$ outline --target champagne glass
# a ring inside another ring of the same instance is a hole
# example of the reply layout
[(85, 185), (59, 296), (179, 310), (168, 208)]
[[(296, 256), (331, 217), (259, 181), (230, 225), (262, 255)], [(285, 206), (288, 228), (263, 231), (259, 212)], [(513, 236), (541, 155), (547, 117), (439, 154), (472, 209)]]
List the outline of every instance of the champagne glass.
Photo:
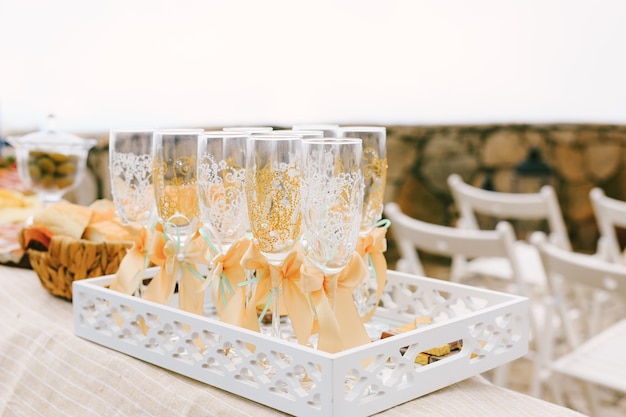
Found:
[[(236, 132), (210, 131), (202, 134), (198, 143), (198, 185), (201, 219), (203, 224), (202, 229), (208, 236), (208, 241), (216, 258), (209, 265), (210, 271), (215, 271), (217, 259), (223, 259), (233, 244), (246, 236), (249, 224), (248, 220), (245, 189), (245, 170), (247, 141), (248, 135)], [(238, 324), (238, 317), (228, 317), (224, 310), (229, 299), (237, 295), (237, 291), (243, 291), (238, 288), (234, 290), (230, 278), (223, 273), (220, 277), (211, 275), (212, 279), (219, 279), (219, 286), (222, 299), (220, 304), (218, 293), (212, 292), (213, 302), (221, 319), (232, 324)], [(230, 289), (230, 294), (226, 295), (226, 289)], [(249, 291), (245, 298), (249, 298)]]
[(322, 131), (324, 137), (336, 137), (340, 136), (340, 126), (336, 124), (297, 124), (292, 126), (292, 130), (311, 130)]
[[(249, 137), (247, 144), (246, 175), (245, 184), (249, 218), (252, 235), (260, 251), (274, 268), (281, 267), (284, 261), (297, 242), (301, 227), (300, 195), (301, 181), (301, 138), (297, 136), (254, 135)], [(273, 283), (272, 294), (272, 336), (280, 338), (280, 318), (279, 305), (280, 283)]]
[(123, 223), (127, 225), (138, 225), (138, 231), (143, 227), (144, 235), (134, 236), (135, 244), (126, 255), (120, 266), (113, 282), (110, 288), (123, 292), (130, 293), (140, 291), (136, 294), (141, 295), (141, 281), (149, 262), (148, 254), (145, 249), (145, 244), (136, 245), (146, 237), (149, 223), (153, 217), (155, 209), (155, 197), (153, 181), (154, 149), (154, 129), (111, 129), (109, 137), (109, 159), (111, 190), (117, 214)]
[(206, 227), (210, 237), (217, 246), (219, 253), (226, 253), (234, 243), (245, 236), (248, 226), (248, 219), (245, 190), (244, 186), (245, 180), (246, 149), (248, 136), (242, 133), (230, 132), (209, 131), (202, 134), (198, 143), (198, 185), (201, 220)]
[(155, 200), (153, 181), (153, 166), (154, 162), (153, 151), (154, 129), (111, 129), (109, 139), (109, 154), (110, 176), (112, 195), (118, 215), (123, 223), (137, 223), (146, 227), (154, 212)]
[[(374, 230), (382, 216), (383, 211), (387, 169), (386, 142), (386, 127), (372, 126), (343, 126), (338, 130), (341, 137), (361, 138), (363, 145), (363, 177), (365, 186), (361, 228), (360, 236), (364, 237)], [(368, 253), (364, 259), (368, 267), (368, 273), (360, 286), (355, 289), (354, 294), (355, 301), (360, 315), (364, 316), (373, 309), (378, 302), (379, 280), (371, 258)]]
[(372, 231), (376, 226), (377, 222), (381, 219), (384, 205), (384, 194), (386, 182), (387, 168), (386, 143), (386, 131), (385, 127), (372, 126), (343, 126), (339, 128), (340, 136), (348, 138), (358, 138), (362, 140), (363, 144), (363, 175), (365, 186), (363, 211), (362, 218), (361, 233), (365, 235)]
[(229, 127), (224, 127), (222, 130), (226, 132), (235, 132), (249, 134), (255, 133), (262, 134), (268, 133), (273, 131), (273, 127), (269, 126), (233, 126)]
[(154, 178), (156, 206), (160, 221), (163, 225), (164, 232), (167, 238), (175, 241), (181, 251), (197, 231), (200, 214), (197, 186), (197, 163), (198, 141), (202, 130), (190, 129), (181, 129), (179, 130), (159, 130), (155, 131), (154, 148)]
[[(283, 129), (278, 129), (273, 131), (266, 134), (272, 135), (289, 136), (298, 136), (303, 139), (318, 138), (323, 138), (325, 133), (321, 130), (305, 130)], [(253, 132), (252, 135), (258, 134)]]
[(361, 223), (364, 184), (362, 174), (362, 142), (357, 139), (331, 138), (333, 139), (308, 139), (302, 141), (302, 153), (307, 156), (302, 161), (302, 191), (303, 239), (306, 243), (306, 256), (329, 278), (330, 286), (331, 305), (334, 311), (335, 302), (334, 297), (338, 275), (347, 265), (357, 245)]

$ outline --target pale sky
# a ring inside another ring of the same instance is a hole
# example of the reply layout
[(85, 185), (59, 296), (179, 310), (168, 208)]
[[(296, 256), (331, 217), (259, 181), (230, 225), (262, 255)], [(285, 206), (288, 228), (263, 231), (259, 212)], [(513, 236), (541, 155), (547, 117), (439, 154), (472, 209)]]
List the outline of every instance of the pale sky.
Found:
[(275, 0), (101, 0), (0, 0), (0, 126), (5, 134), (14, 130), (34, 130), (43, 127), (48, 113), (56, 114), (59, 131), (104, 131), (116, 127), (145, 126), (168, 127), (313, 123), (414, 124), (515, 122), (526, 123), (561, 122), (626, 123), (626, 2), (619, 0), (575, 1), (555, 0), (504, 1), (498, 0), (334, 0), (299, 1)]

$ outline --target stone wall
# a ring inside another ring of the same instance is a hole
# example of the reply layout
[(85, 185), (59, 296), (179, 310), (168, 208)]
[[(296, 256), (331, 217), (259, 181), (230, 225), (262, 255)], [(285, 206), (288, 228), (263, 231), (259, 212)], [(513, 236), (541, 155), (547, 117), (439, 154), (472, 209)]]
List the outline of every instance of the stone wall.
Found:
[[(408, 214), (417, 218), (439, 224), (453, 225), (456, 219), (456, 213), (446, 181), (450, 174), (456, 172), (468, 182), (478, 186), (483, 184), (487, 175), (491, 175), (495, 189), (502, 191), (511, 191), (515, 166), (527, 157), (530, 147), (538, 147), (542, 157), (553, 169), (555, 186), (574, 249), (589, 252), (595, 250), (597, 230), (588, 194), (592, 187), (600, 186), (609, 196), (626, 201), (626, 126), (582, 124), (554, 124), (536, 125), (514, 124), (477, 125), (387, 126), (387, 143), (389, 166), (385, 201), (397, 201)], [(97, 137), (100, 145), (90, 153), (89, 165), (96, 174), (99, 197), (111, 198), (108, 177), (108, 134), (96, 135), (84, 135), (84, 137)], [(390, 234), (390, 265), (395, 261), (393, 238)]]
[(477, 186), (483, 186), (487, 175), (491, 176), (495, 189), (499, 191), (512, 191), (515, 166), (525, 159), (531, 147), (538, 147), (543, 159), (553, 170), (553, 181), (575, 251), (595, 251), (597, 230), (588, 193), (595, 186), (602, 187), (609, 196), (626, 201), (626, 126), (582, 124), (515, 125), (388, 126), (388, 151), (389, 167), (386, 200), (398, 202), (406, 213), (417, 218), (439, 224), (454, 224), (456, 213), (446, 179), (452, 173), (458, 173), (468, 182)]

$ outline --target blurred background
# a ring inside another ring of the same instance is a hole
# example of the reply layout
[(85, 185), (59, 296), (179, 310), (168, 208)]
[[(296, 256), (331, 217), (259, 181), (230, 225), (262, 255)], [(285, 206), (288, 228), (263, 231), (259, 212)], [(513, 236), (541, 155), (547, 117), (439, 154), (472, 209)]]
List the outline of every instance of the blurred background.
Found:
[[(384, 202), (396, 201), (407, 215), (433, 223), (455, 226), (458, 216), (446, 179), (455, 172), (474, 185), (499, 191), (513, 191), (519, 167), (535, 153), (549, 167), (550, 183), (554, 185), (574, 250), (591, 253), (596, 249), (599, 233), (588, 193), (597, 186), (609, 196), (626, 202), (626, 2), (622, 0), (536, 0), (514, 1), (490, 0), (227, 0), (18, 0), (0, 0), (0, 139), (47, 128), (48, 114), (55, 114), (56, 130), (98, 140), (87, 160), (88, 176), (64, 198), (86, 205), (100, 198), (111, 198), (108, 145), (110, 128), (167, 127), (273, 126), (277, 128), (306, 123), (385, 125), (388, 167)], [(603, 393), (603, 416), (624, 416), (626, 397)], [(524, 362), (511, 373), (510, 387), (528, 393), (531, 366)], [(13, 168), (0, 183), (22, 189), (13, 164), (2, 164), (3, 150), (0, 145), (0, 175)], [(450, 266), (427, 257), (427, 275), (445, 278)], [(398, 254), (390, 232), (386, 259), (393, 270)], [(570, 389), (570, 407), (585, 410), (580, 390)], [(12, 224), (3, 229), (14, 249), (20, 224)], [(626, 229), (619, 235), (622, 248), (626, 247)]]
[(319, 122), (397, 125), (469, 123), (533, 123), (554, 122), (621, 123), (626, 119), (626, 59), (623, 46), (626, 35), (626, 3), (619, 0), (580, 1), (540, 0), (506, 2), (494, 0), (390, 0), (298, 1), (276, 0), (150, 0), (89, 2), (77, 0), (0, 0), (0, 127), (2, 133), (42, 129), (49, 113), (55, 113), (59, 131), (103, 132), (113, 127), (145, 125), (164, 127), (257, 124), (284, 125)]

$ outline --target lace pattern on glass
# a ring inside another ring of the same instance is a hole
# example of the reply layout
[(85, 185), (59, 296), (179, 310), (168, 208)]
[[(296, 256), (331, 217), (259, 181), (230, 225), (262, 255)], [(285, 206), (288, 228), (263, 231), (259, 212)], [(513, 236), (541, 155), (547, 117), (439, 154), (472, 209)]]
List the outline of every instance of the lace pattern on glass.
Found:
[(245, 167), (237, 166), (225, 160), (216, 161), (212, 154), (203, 156), (198, 169), (199, 177), (200, 205), (203, 221), (210, 224), (212, 233), (216, 234), (215, 238), (222, 244), (231, 244), (245, 234), (248, 222), (245, 191), (244, 187), (245, 179)]
[(153, 159), (151, 155), (138, 155), (131, 153), (117, 153), (112, 156), (110, 169), (112, 178), (112, 192), (115, 203), (120, 215), (125, 222), (136, 222), (143, 223), (147, 222), (153, 209), (154, 201), (154, 190), (152, 182), (152, 177)]
[[(363, 197), (363, 178), (360, 169), (353, 172), (339, 172), (342, 168), (337, 169), (331, 152), (313, 152), (308, 157), (312, 163), (307, 164), (303, 176), (307, 180), (302, 189), (302, 198), (303, 218), (305, 226), (305, 239), (309, 256), (320, 268), (329, 270), (344, 267), (355, 249), (360, 227), (360, 220)], [(323, 168), (314, 161), (323, 159)]]

